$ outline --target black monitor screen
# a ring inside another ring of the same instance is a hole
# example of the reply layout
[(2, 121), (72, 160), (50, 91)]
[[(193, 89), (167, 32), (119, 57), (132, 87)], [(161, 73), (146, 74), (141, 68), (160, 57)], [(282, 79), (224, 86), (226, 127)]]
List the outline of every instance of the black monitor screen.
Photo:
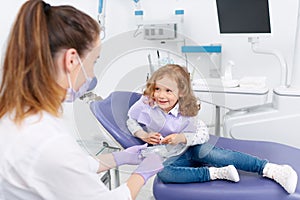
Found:
[(216, 0), (219, 24), (220, 34), (232, 33), (271, 33), (270, 21), (268, 0)]

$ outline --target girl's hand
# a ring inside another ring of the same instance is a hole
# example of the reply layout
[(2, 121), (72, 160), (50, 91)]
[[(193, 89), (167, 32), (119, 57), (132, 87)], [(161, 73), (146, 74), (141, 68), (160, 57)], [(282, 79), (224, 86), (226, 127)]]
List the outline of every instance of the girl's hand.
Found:
[(160, 140), (161, 134), (157, 132), (151, 132), (153, 133), (148, 133), (146, 137), (141, 138), (141, 139), (149, 144), (154, 144), (152, 145), (160, 144), (161, 141)]
[(176, 145), (180, 143), (186, 143), (186, 139), (184, 135), (185, 134), (181, 134), (175, 133), (173, 134), (171, 134), (165, 137), (161, 142), (163, 144), (167, 144)]
[(162, 137), (160, 133), (156, 132), (154, 132), (148, 133), (143, 130), (138, 130), (140, 131), (137, 131), (134, 135), (139, 138), (145, 142), (149, 144), (155, 145), (157, 144), (161, 144), (161, 139)]

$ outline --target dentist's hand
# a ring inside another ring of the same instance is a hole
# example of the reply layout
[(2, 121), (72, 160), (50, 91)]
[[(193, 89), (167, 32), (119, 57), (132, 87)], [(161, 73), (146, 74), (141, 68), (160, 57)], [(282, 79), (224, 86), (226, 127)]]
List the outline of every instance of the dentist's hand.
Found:
[(162, 166), (163, 159), (158, 155), (154, 153), (145, 158), (133, 173), (139, 174), (140, 175), (144, 178), (145, 182), (146, 183), (148, 179), (159, 172), (163, 169), (163, 164)]
[(133, 146), (128, 148), (123, 151), (118, 152), (114, 152), (112, 153), (114, 157), (115, 161), (118, 167), (119, 166), (125, 164), (137, 165), (141, 163), (143, 159), (142, 155), (141, 154), (141, 150), (146, 149), (148, 145), (147, 143), (143, 145), (139, 145)]

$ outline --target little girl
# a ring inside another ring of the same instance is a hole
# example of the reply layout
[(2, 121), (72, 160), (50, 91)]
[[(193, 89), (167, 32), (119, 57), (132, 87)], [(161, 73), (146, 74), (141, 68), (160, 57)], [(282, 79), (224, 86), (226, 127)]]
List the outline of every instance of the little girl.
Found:
[(152, 145), (162, 144), (175, 145), (183, 145), (187, 147), (185, 152), (181, 154), (167, 159), (164, 163), (164, 170), (157, 174), (164, 183), (170, 183), (204, 182), (219, 179), (223, 179), (235, 182), (239, 182), (239, 176), (237, 169), (255, 173), (274, 180), (280, 184), (288, 193), (294, 193), (297, 185), (298, 175), (289, 165), (278, 165), (248, 154), (216, 147), (207, 142), (209, 139), (209, 134), (206, 126), (203, 121), (199, 120), (197, 116), (200, 106), (192, 90), (189, 74), (185, 68), (178, 65), (173, 64), (162, 67), (155, 71), (148, 81), (143, 96), (129, 109), (127, 124), (128, 128), (133, 135)]

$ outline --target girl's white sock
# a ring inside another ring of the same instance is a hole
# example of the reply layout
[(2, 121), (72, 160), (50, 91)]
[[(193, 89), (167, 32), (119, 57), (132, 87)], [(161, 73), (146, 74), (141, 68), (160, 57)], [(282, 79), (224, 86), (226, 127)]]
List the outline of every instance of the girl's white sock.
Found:
[(218, 168), (214, 167), (209, 167), (209, 171), (211, 180), (222, 179), (229, 180), (234, 182), (238, 182), (240, 179), (239, 180), (239, 175), (236, 169), (233, 165), (229, 165), (227, 166)]
[(297, 174), (293, 168), (291, 166), (287, 165), (280, 165), (271, 163), (267, 163), (264, 168), (263, 171), (263, 176), (274, 180), (278, 183), (290, 194), (295, 192), (297, 184), (298, 178)]

